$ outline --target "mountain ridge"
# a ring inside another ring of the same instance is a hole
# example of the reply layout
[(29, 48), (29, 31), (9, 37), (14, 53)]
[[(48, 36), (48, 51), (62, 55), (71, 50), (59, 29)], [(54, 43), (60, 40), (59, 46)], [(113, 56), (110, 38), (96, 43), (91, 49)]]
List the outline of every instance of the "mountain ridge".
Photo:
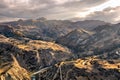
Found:
[[(120, 32), (120, 24), (112, 24), (104, 23), (104, 24), (100, 22), (100, 24), (95, 23), (95, 21), (92, 22), (92, 20), (84, 22), (71, 22), (68, 20), (48, 20), (44, 18), (40, 18), (36, 20), (32, 19), (26, 20), (21, 20), (0, 24), (0, 74), (3, 73), (0, 76), (0, 80), (1, 79), (7, 80), (4, 78), (8, 78), (7, 74), (10, 74), (11, 80), (14, 80), (13, 77), (18, 79), (20, 78), (24, 80), (30, 80), (30, 77), (33, 78), (45, 80), (52, 80), (50, 79), (57, 80), (65, 80), (69, 79), (76, 80), (83, 79), (88, 80), (92, 79), (93, 80), (100, 80), (100, 79), (104, 80), (104, 79), (108, 80), (119, 79), (120, 57), (120, 36), (119, 38)], [(26, 74), (18, 74), (22, 71)], [(15, 72), (13, 71), (17, 70), (20, 72)], [(84, 28), (82, 27), (87, 26)], [(83, 25), (85, 26), (80, 26)], [(8, 70), (7, 72), (5, 71)], [(110, 74), (113, 73), (115, 74)]]

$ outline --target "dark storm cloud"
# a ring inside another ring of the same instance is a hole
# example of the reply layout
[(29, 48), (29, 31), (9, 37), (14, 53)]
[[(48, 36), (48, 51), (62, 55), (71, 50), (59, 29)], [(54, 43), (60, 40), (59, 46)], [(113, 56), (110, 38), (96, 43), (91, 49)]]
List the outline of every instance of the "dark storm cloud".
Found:
[(119, 22), (120, 20), (120, 13), (119, 15), (120, 10), (120, 6), (116, 6), (118, 7), (113, 7), (115, 8), (111, 7), (107, 8), (102, 11), (97, 11), (92, 13), (88, 15), (87, 16), (85, 19), (89, 19), (92, 20), (90, 19), (99, 20), (115, 23), (113, 22)]
[(24, 19), (33, 18), (42, 17), (46, 17), (50, 19), (65, 19), (70, 17), (74, 17), (74, 15), (78, 12), (84, 11), (91, 7), (93, 7), (101, 4), (109, 0), (0, 0), (1, 4), (0, 2), (0, 16), (4, 17), (13, 18), (26, 18)]

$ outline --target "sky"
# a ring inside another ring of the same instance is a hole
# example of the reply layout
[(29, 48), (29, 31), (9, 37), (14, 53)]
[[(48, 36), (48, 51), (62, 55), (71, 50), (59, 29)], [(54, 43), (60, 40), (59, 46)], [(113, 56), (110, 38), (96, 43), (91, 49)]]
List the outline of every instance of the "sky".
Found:
[(107, 22), (116, 23), (120, 22), (120, 13), (119, 15), (120, 9), (120, 0), (0, 0), (0, 22), (7, 21), (11, 21), (21, 19), (35, 19), (40, 17), (44, 17), (48, 19), (67, 20), (74, 20), (72, 21), (81, 20), (101, 20)]

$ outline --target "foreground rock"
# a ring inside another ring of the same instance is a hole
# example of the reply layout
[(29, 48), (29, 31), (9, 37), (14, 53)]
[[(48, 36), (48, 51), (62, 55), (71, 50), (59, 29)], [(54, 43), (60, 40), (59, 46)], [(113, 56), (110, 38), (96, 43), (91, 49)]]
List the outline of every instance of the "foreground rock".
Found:
[(68, 61), (59, 63), (61, 64), (56, 64), (56, 65), (51, 67), (44, 70), (39, 71), (39, 73), (34, 75), (35, 77), (36, 75), (37, 80), (39, 77), (39, 80), (42, 80), (40, 79), (45, 80), (119, 80), (120, 78), (120, 64), (119, 60), (103, 60), (95, 58), (86, 58), (84, 59), (80, 59), (73, 61)]
[(30, 80), (30, 76), (28, 72), (28, 71), (21, 67), (16, 59), (12, 54), (11, 57), (5, 56), (1, 56), (0, 54), (0, 80)]

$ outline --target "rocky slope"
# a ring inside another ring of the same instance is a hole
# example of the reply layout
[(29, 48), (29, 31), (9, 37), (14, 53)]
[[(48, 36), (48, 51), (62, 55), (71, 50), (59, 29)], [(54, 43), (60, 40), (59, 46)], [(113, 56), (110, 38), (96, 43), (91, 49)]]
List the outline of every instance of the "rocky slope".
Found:
[(56, 40), (56, 42), (66, 46), (68, 46), (68, 47), (73, 49), (77, 47), (78, 43), (79, 44), (86, 39), (94, 34), (94, 32), (89, 31), (82, 29), (76, 29), (72, 31), (66, 35), (61, 37)]
[[(110, 26), (112, 25), (106, 25), (99, 27), (95, 28), (94, 30), (96, 33), (82, 42), (83, 43), (78, 44), (78, 50), (82, 49), (84, 51), (93, 51), (94, 55), (96, 52), (96, 54), (111, 53), (109, 54), (113, 53), (114, 53), (114, 54), (119, 56), (119, 51), (120, 43), (119, 45), (120, 41), (119, 33), (120, 31), (120, 25), (117, 24), (115, 25)], [(115, 53), (117, 52), (118, 54)]]
[(17, 53), (17, 49), (15, 49), (15, 46), (13, 51), (12, 47), (13, 49), (13, 45), (12, 45), (8, 42), (8, 38), (4, 37), (6, 36), (0, 35), (0, 80), (30, 80), (30, 76), (28, 71), (19, 65), (19, 63), (15, 56), (12, 54), (16, 53), (14, 54), (19, 55)]
[(7, 37), (15, 37), (13, 38), (18, 37), (22, 37), (23, 35), (20, 31), (13, 29), (15, 28), (9, 25), (4, 24), (0, 24), (0, 34), (1, 34)]
[(16, 59), (13, 55), (9, 56), (5, 55), (7, 56), (4, 56), (0, 55), (0, 80), (30, 80), (30, 73), (19, 65), (18, 61)]
[(89, 58), (85, 58), (71, 61), (62, 62), (58, 64), (57, 64), (54, 66), (50, 67), (45, 70), (42, 70), (38, 72), (40, 73), (33, 76), (36, 76), (37, 79), (39, 75), (39, 79), (46, 80), (119, 80), (120, 78), (120, 64), (118, 59), (118, 61), (116, 60), (105, 60), (99, 59), (95, 57), (87, 57)]
[[(82, 56), (86, 56), (97, 55), (106, 56), (106, 58), (119, 58), (120, 56), (119, 50), (120, 45), (119, 42), (120, 44), (120, 39), (119, 35), (120, 31), (120, 26), (119, 24), (116, 24), (112, 25), (105, 25), (99, 26), (95, 28), (91, 31), (87, 31), (82, 29), (82, 31), (80, 30), (74, 30), (69, 33), (66, 35), (62, 37), (58, 38), (57, 42), (66, 46), (67, 46), (72, 49), (77, 53), (78, 53), (79, 58), (80, 57)], [(113, 57), (110, 57), (111, 56)]]
[(4, 37), (6, 36), (1, 35), (0, 42), (0, 51), (1, 55), (8, 56), (10, 56), (10, 54), (13, 54), (17, 59), (20, 65), (30, 71), (38, 70), (44, 67), (49, 66), (61, 61), (64, 61), (73, 57), (73, 56), (69, 49), (65, 47), (59, 45), (52, 42), (39, 41), (35, 40), (29, 40), (25, 41), (24, 39), (20, 41), (20, 40), (13, 39), (9, 38)]

